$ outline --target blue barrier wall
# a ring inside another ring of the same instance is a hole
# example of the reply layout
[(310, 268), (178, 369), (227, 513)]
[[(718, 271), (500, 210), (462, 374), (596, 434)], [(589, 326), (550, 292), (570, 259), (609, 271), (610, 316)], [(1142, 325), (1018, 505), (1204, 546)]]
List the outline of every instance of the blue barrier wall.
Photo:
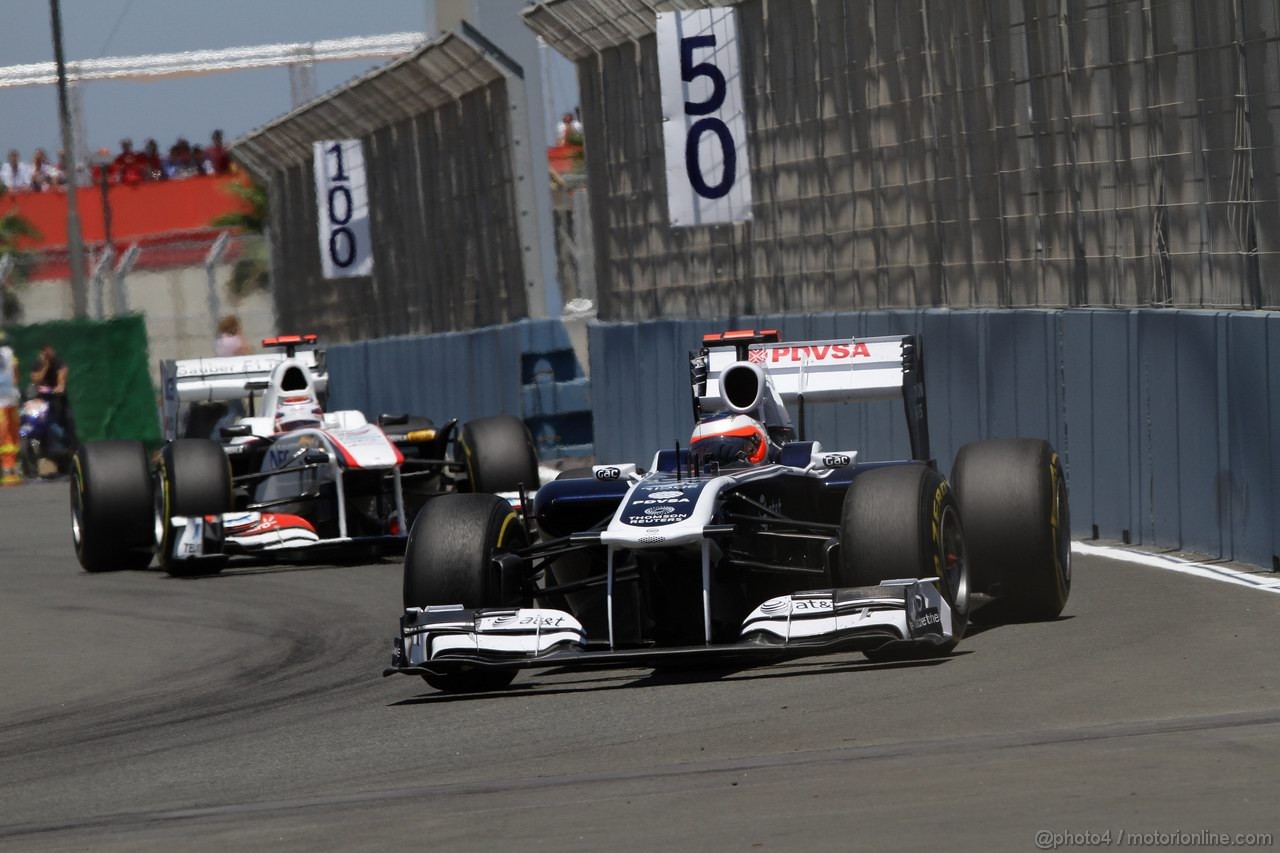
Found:
[[(594, 325), (590, 332), (597, 458), (648, 462), (655, 449), (689, 439), (691, 416), (686, 355), (706, 331), (727, 328), (778, 328), (784, 339), (815, 339), (915, 332), (923, 335), (933, 450), (945, 472), (963, 443), (992, 437), (1033, 436), (1048, 438), (1063, 456), (1071, 491), (1073, 534), (1183, 549), (1275, 568), (1280, 549), (1280, 432), (1271, 428), (1280, 425), (1280, 313), (1166, 310), (924, 310), (746, 317), (722, 321), (678, 320)], [(899, 403), (812, 407), (808, 431), (830, 448), (860, 449), (864, 459), (902, 458), (910, 454)]]
[(588, 382), (576, 358), (563, 324), (557, 320), (525, 320), (518, 323), (463, 332), (384, 339), (327, 347), (327, 361), (330, 377), (330, 408), (359, 410), (371, 419), (382, 413), (407, 413), (430, 417), (439, 424), (456, 417), (460, 422), (505, 412), (524, 417), (544, 459), (572, 456), (589, 456), (592, 452), (591, 401)]
[[(748, 317), (717, 321), (677, 320), (592, 325), (590, 388), (559, 320), (530, 321), (468, 332), (375, 341), (330, 347), (331, 405), (367, 413), (402, 412), (462, 420), (505, 412), (525, 417), (545, 459), (594, 454), (600, 460), (649, 462), (656, 449), (686, 442), (692, 429), (686, 353), (699, 345), (703, 332), (728, 328), (778, 328), (786, 340), (915, 333), (923, 336), (933, 452), (946, 472), (963, 443), (989, 437), (1036, 436), (1048, 438), (1061, 453), (1070, 483), (1073, 534), (1188, 550), (1275, 568), (1280, 550), (1280, 431), (1280, 357), (1280, 313), (1166, 310), (921, 310)], [(902, 458), (910, 454), (900, 403), (812, 406), (808, 414), (809, 433), (831, 449), (858, 449), (864, 459)]]

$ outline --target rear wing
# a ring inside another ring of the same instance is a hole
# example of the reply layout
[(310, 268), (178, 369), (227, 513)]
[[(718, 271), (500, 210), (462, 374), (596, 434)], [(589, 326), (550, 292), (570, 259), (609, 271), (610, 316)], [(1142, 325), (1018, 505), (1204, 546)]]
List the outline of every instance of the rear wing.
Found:
[[(275, 367), (289, 356), (284, 353), (265, 353), (252, 355), (160, 361), (160, 370), (163, 393), (163, 411), (166, 434), (171, 437), (177, 435), (179, 407), (184, 403), (242, 400), (264, 389)], [(304, 366), (312, 375), (314, 387), (321, 394), (326, 392), (328, 379), (323, 350), (303, 350), (293, 354), (293, 358)]]
[(914, 458), (924, 461), (930, 460), (922, 351), (918, 335), (855, 338), (781, 343), (776, 332), (731, 332), (718, 335), (706, 335), (701, 353), (691, 355), (695, 416), (726, 407), (719, 378), (726, 367), (743, 360), (762, 368), (768, 384), (784, 404), (800, 406), (800, 425), (803, 433), (804, 405), (819, 402), (852, 402), (903, 399)]

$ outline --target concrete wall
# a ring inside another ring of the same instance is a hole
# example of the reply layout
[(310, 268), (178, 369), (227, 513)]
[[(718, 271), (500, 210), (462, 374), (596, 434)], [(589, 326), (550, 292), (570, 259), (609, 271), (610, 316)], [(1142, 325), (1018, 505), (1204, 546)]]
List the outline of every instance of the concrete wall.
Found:
[[(1073, 534), (1190, 551), (1272, 567), (1280, 550), (1280, 335), (1280, 313), (1164, 310), (917, 310), (594, 324), (589, 328), (591, 387), (562, 322), (530, 321), (474, 331), (333, 346), (329, 351), (333, 404), (369, 413), (409, 412), (447, 421), (508, 412), (526, 418), (546, 458), (593, 454), (598, 460), (649, 462), (656, 449), (687, 443), (692, 428), (686, 353), (698, 346), (703, 332), (728, 328), (776, 328), (789, 340), (911, 333), (923, 335), (933, 453), (946, 473), (961, 445), (986, 437), (1035, 436), (1049, 439), (1062, 455), (1071, 491)], [(906, 458), (909, 450), (901, 403), (810, 406), (807, 432), (831, 449), (857, 449), (866, 460)]]
[[(790, 340), (917, 332), (923, 335), (933, 451), (945, 473), (963, 443), (990, 437), (1037, 436), (1050, 440), (1062, 455), (1070, 484), (1073, 533), (1191, 551), (1273, 567), (1280, 552), (1280, 432), (1272, 425), (1280, 425), (1280, 313), (1159, 310), (965, 310), (927, 309), (843, 314), (738, 317), (721, 321), (688, 320), (595, 325), (590, 338), (597, 458), (648, 460), (657, 447), (687, 442), (691, 427), (686, 352), (697, 346), (703, 331), (725, 328), (778, 328)], [(827, 446), (860, 450), (866, 459), (905, 458), (909, 453), (901, 406), (893, 403), (810, 407), (809, 433)]]
[[(124, 281), (125, 298), (129, 311), (143, 313), (146, 322), (152, 379), (158, 382), (158, 364), (160, 360), (211, 356), (217, 318), (211, 315), (207, 276), (203, 267), (181, 267), (167, 270), (134, 270)], [(214, 268), (220, 314), (236, 314), (242, 322), (245, 341), (251, 345), (276, 332), (271, 292), (256, 290), (243, 297), (236, 296), (228, 286), (234, 272), (234, 264), (225, 264)], [(68, 319), (73, 315), (68, 281), (37, 281), (18, 286), (23, 308), (22, 323), (29, 324)], [(111, 295), (104, 294), (105, 315), (110, 317)], [(90, 297), (91, 314), (95, 301), (92, 291)]]
[(544, 460), (590, 456), (593, 450), (590, 386), (565, 324), (557, 320), (530, 320), (466, 332), (396, 338), (328, 347), (331, 409), (361, 409), (370, 419), (382, 413), (406, 413), (430, 417), (438, 424), (456, 417), (460, 422), (504, 412), (524, 418)]

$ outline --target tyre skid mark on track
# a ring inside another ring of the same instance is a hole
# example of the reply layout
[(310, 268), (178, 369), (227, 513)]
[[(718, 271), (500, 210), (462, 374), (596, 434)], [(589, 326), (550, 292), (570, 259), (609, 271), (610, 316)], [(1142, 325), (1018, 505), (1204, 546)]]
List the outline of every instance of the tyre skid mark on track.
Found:
[(1001, 750), (1098, 742), (1120, 739), (1280, 725), (1280, 709), (1265, 711), (1146, 720), (1035, 732), (978, 735), (951, 739), (923, 740), (662, 766), (539, 777), (431, 785), (292, 799), (116, 814), (55, 823), (0, 826), (0, 840), (63, 832), (134, 827), (160, 823), (337, 808), (397, 801), (507, 793), (513, 791), (692, 777), (925, 755), (979, 753)]
[[(364, 661), (363, 647), (345, 632), (318, 633), (313, 630), (320, 611), (295, 601), (292, 617), (266, 626), (247, 617), (222, 626), (233, 633), (260, 637), (259, 650), (240, 650), (199, 663), (181, 672), (185, 689), (174, 692), (172, 683), (118, 699), (91, 699), (55, 710), (35, 712), (26, 718), (9, 721), (1, 742), (6, 758), (80, 750), (89, 745), (131, 736), (161, 727), (185, 725), (253, 714), (353, 685), (351, 673), (338, 666), (345, 662)], [(92, 712), (98, 722), (89, 730), (82, 729), (83, 715)], [(153, 751), (191, 746), (191, 739)]]
[(1110, 546), (1101, 546), (1078, 541), (1072, 543), (1072, 552), (1084, 556), (1092, 556), (1154, 568), (1268, 592), (1280, 593), (1280, 577), (1272, 578), (1259, 577), (1257, 573), (1197, 562), (1173, 556), (1148, 553)]

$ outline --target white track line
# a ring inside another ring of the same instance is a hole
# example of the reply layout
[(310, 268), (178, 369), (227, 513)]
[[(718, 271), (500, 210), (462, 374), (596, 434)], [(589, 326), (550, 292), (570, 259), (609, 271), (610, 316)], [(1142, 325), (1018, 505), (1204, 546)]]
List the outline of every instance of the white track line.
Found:
[(1094, 556), (1166, 570), (1273, 593), (1280, 593), (1280, 578), (1274, 575), (1270, 578), (1260, 577), (1256, 574), (1220, 566), (1204, 564), (1170, 556), (1151, 554), (1114, 547), (1093, 545), (1075, 540), (1071, 545), (1073, 553), (1088, 556)]

